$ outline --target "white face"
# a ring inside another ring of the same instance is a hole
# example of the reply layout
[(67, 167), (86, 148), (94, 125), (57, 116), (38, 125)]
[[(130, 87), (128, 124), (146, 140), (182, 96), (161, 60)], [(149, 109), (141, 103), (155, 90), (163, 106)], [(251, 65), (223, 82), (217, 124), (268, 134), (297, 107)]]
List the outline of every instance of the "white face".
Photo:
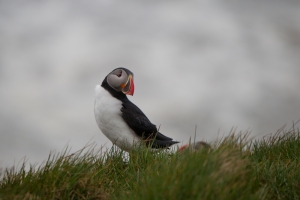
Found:
[(117, 69), (113, 71), (107, 76), (107, 81), (110, 86), (117, 91), (122, 91), (122, 90), (127, 84), (128, 80), (128, 76), (126, 72), (124, 70), (120, 69)]

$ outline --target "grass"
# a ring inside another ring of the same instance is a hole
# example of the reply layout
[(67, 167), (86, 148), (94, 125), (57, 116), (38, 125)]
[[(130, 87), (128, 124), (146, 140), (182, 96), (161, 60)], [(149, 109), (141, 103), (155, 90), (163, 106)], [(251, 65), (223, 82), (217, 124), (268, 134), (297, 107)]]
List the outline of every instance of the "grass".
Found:
[(199, 150), (188, 149), (178, 152), (163, 150), (155, 152), (143, 146), (139, 146), (130, 152), (130, 159), (124, 159), (124, 153), (115, 147), (104, 153), (93, 145), (88, 146), (77, 152), (71, 154), (67, 148), (59, 154), (51, 153), (47, 161), (39, 166), (31, 166), (29, 170), (25, 170), (25, 163), (19, 168), (14, 167), (9, 169), (2, 170), (0, 182), (0, 199), (107, 199), (128, 199), (132, 200), (149, 199), (244, 199), (300, 199), (300, 131), (293, 128), (287, 131), (281, 129), (275, 134), (259, 140), (247, 140), (249, 133), (242, 133), (236, 134), (234, 130), (229, 136), (211, 144), (210, 148)]

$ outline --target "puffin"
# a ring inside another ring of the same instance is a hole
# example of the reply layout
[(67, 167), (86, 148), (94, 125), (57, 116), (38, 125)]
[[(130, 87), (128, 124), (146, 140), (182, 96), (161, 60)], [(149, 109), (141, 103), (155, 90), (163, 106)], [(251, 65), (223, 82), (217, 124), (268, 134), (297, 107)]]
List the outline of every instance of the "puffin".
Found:
[(182, 146), (178, 149), (178, 152), (180, 152), (185, 150), (189, 148), (193, 151), (196, 151), (204, 149), (211, 149), (211, 145), (203, 141), (199, 141), (193, 144), (190, 143)]
[(128, 151), (132, 149), (138, 143), (142, 142), (146, 144), (146, 146), (156, 149), (161, 148), (168, 148), (172, 145), (178, 143), (171, 138), (164, 135), (158, 131), (155, 125), (151, 123), (144, 113), (133, 103), (127, 98), (127, 95), (134, 95), (134, 74), (126, 68), (121, 67), (115, 69), (105, 77), (101, 85), (97, 85), (95, 88), (95, 93), (96, 95), (94, 105), (94, 113), (97, 124), (102, 133), (114, 144), (123, 150)]

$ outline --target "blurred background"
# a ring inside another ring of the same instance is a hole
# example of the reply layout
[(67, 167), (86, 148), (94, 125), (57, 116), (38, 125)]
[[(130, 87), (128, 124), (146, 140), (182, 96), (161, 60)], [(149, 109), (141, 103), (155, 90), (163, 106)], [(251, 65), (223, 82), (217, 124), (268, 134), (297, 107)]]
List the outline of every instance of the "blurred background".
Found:
[(274, 133), (286, 123), (289, 129), (295, 121), (300, 119), (300, 0), (275, 1), (271, 0), (234, 0), (166, 1), (117, 1), (113, 0), (99, 1), (36, 1), (12, 0), (0, 2), (0, 168), (16, 165), (26, 156), (29, 163), (40, 163), (47, 158), (51, 150), (61, 151), (67, 144), (75, 151), (85, 146), (89, 141), (94, 142), (101, 146), (110, 147), (111, 143), (99, 130), (94, 119), (93, 106), (95, 85), (100, 84), (106, 75), (116, 67), (126, 67), (135, 73), (135, 95), (129, 99), (140, 107), (152, 122), (159, 126), (162, 133), (183, 143), (187, 143), (190, 137), (194, 137), (195, 128), (197, 124), (197, 140), (214, 141), (218, 136), (228, 134), (233, 126), (242, 131), (251, 130), (253, 137), (259, 138), (270, 133)]

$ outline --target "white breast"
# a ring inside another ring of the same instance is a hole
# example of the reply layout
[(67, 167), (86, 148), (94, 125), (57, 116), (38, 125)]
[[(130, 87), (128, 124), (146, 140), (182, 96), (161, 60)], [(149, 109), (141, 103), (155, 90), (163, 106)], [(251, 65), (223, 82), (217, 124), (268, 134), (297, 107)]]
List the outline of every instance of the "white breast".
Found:
[(133, 131), (129, 127), (122, 118), (120, 110), (122, 106), (122, 102), (119, 100), (111, 96), (111, 94), (98, 84), (95, 89), (96, 95), (94, 107), (94, 112), (96, 121), (98, 125), (103, 134), (111, 141), (119, 147), (124, 150), (129, 150), (138, 139)]

